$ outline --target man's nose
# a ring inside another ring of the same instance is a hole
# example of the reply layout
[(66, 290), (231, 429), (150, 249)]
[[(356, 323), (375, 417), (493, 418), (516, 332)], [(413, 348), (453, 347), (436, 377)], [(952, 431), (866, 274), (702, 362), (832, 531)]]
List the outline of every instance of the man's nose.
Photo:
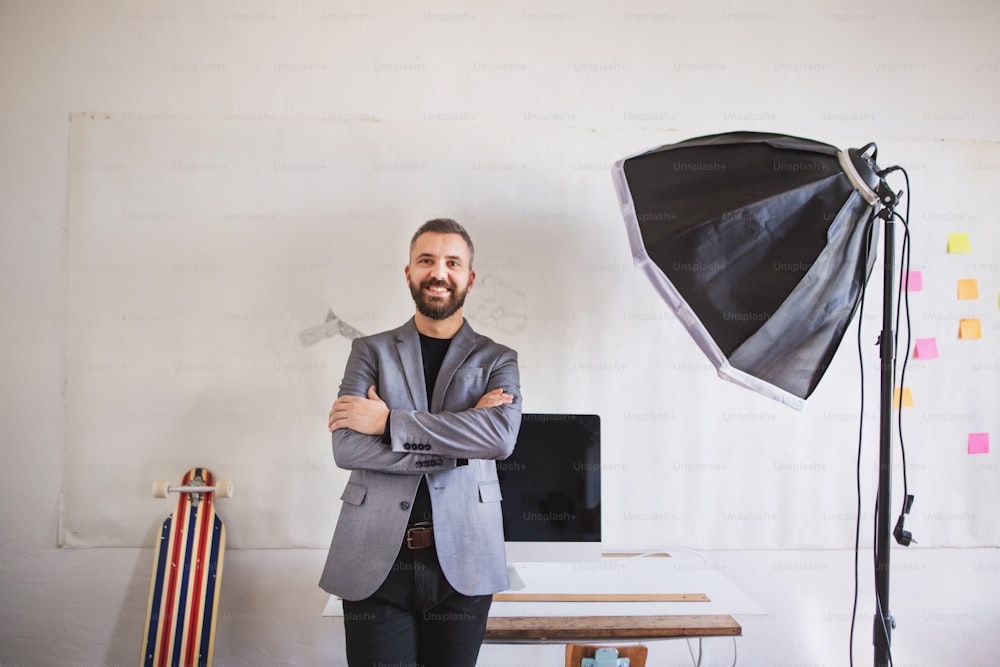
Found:
[(445, 280), (448, 275), (447, 266), (445, 262), (439, 262), (434, 265), (432, 272), (432, 277), (436, 279)]

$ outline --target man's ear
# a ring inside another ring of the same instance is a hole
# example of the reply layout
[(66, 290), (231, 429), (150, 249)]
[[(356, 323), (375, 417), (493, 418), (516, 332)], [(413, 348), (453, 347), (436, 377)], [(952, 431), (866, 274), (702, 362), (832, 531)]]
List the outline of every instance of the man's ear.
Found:
[(474, 270), (470, 270), (469, 277), (468, 289), (472, 288), (475, 282), (476, 274)]

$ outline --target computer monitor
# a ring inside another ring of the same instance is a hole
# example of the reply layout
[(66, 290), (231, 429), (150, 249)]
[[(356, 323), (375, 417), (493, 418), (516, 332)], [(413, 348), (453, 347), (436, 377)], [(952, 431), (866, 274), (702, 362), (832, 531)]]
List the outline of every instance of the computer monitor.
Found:
[(496, 463), (503, 497), (502, 507), (507, 557), (509, 562), (595, 560), (601, 557), (601, 454), (600, 419), (598, 415), (574, 414), (524, 414), (513, 455)]

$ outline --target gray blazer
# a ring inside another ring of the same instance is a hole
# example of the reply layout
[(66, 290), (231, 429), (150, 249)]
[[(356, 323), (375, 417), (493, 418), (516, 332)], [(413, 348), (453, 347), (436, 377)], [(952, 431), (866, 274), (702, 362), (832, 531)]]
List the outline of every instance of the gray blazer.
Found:
[[(383, 443), (380, 436), (367, 436), (345, 428), (333, 432), (333, 454), (338, 467), (351, 471), (320, 585), (323, 590), (352, 601), (370, 597), (386, 578), (400, 548), (421, 476), (426, 474), (432, 507), (435, 543), (442, 571), (455, 590), (466, 595), (485, 595), (508, 589), (501, 511), (501, 496), (495, 462), (511, 455), (521, 421), (521, 396), (516, 352), (474, 332), (466, 321), (453, 339), (442, 364), (432, 398), (427, 398), (418, 332), (412, 319), (398, 329), (354, 340), (339, 395), (365, 396), (371, 384), (390, 409), (391, 447)], [(500, 387), (515, 397), (511, 405), (473, 409), (481, 395)], [(456, 466), (457, 459), (468, 459), (468, 465)]]

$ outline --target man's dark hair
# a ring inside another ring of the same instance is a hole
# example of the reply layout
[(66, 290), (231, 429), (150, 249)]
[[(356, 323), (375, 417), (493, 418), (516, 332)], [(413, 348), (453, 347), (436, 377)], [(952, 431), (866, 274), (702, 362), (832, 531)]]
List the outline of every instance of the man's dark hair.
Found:
[(470, 252), (469, 265), (471, 267), (475, 252), (473, 243), (468, 233), (462, 225), (453, 219), (447, 218), (435, 218), (424, 223), (420, 226), (411, 239), (410, 248), (411, 254), (418, 238), (424, 233), (431, 232), (445, 234), (457, 234), (461, 236), (466, 243)]

